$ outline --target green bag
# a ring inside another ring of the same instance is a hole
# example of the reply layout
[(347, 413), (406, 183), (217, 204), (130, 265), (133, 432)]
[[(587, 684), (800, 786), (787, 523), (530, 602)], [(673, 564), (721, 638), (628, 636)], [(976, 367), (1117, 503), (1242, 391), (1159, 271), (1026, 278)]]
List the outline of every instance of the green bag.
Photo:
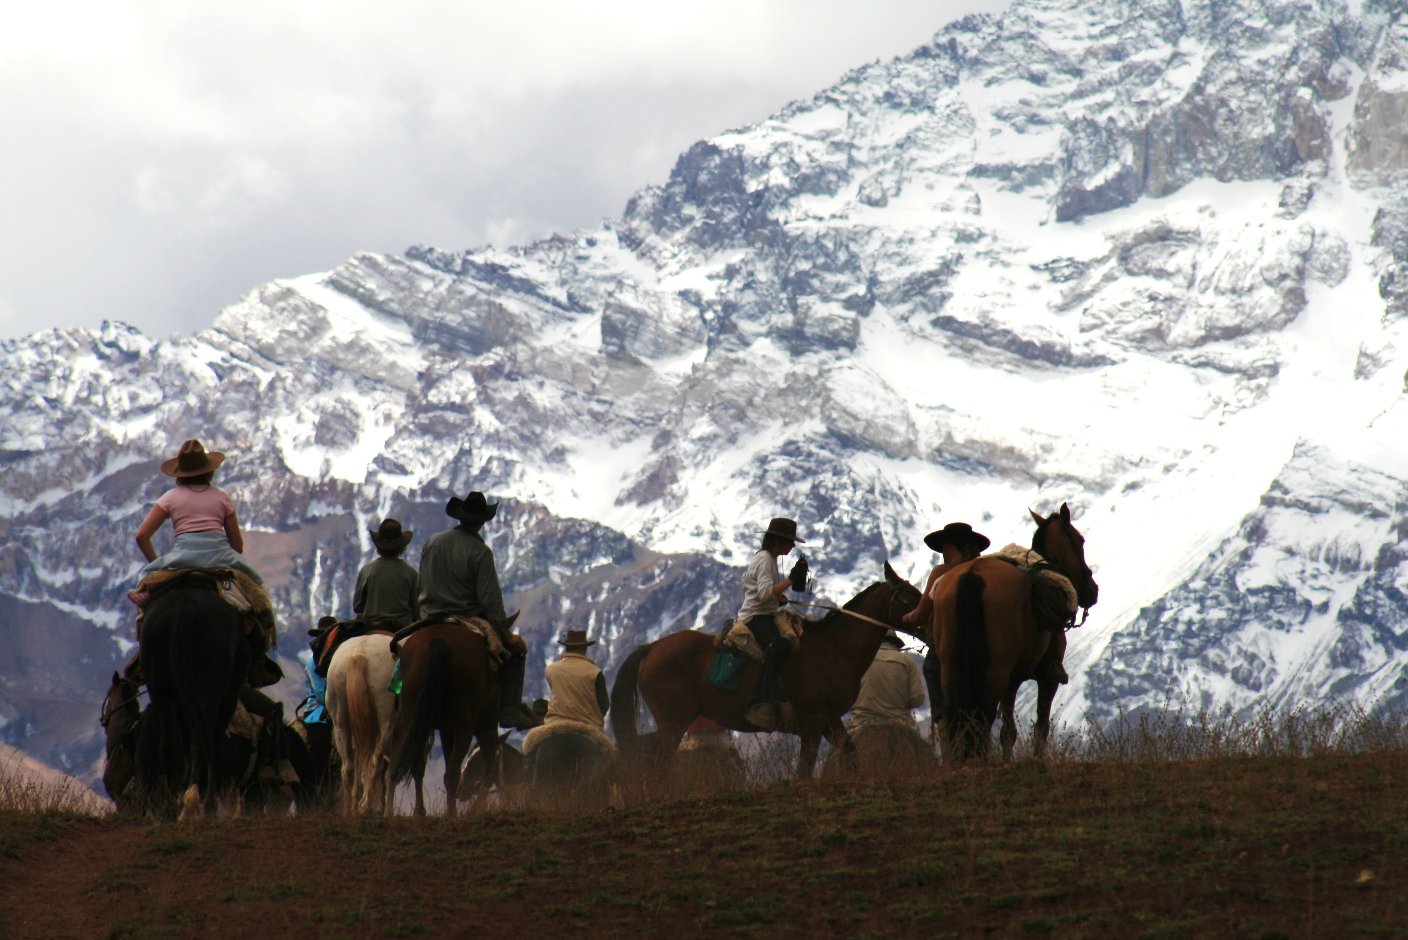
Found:
[(710, 684), (722, 691), (731, 693), (736, 691), (739, 685), (742, 673), (747, 661), (743, 656), (726, 647), (721, 648), (710, 670), (708, 677)]

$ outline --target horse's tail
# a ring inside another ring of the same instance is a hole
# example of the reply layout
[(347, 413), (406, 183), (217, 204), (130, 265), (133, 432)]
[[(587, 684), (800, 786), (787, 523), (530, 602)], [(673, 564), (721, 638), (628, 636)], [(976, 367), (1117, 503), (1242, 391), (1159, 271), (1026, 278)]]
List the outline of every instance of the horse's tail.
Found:
[(348, 755), (348, 760), (365, 761), (376, 751), (379, 726), (375, 718), (366, 657), (360, 653), (353, 653), (343, 678), (348, 730), (353, 755)]
[(956, 668), (951, 671), (952, 680), (946, 694), (945, 716), (952, 716), (963, 756), (979, 756), (983, 751), (990, 727), (990, 720), (985, 721), (989, 656), (984, 608), (984, 580), (972, 569), (959, 576), (955, 594), (956, 620), (955, 640)]
[(633, 748), (639, 736), (636, 724), (639, 705), (638, 672), (640, 664), (653, 648), (654, 643), (648, 643), (636, 648), (621, 665), (611, 692), (610, 717), (613, 731), (618, 745), (624, 752)]
[(422, 673), (423, 683), (413, 706), (410, 729), (404, 738), (392, 772), (393, 782), (399, 782), (413, 774), (424, 759), (427, 744), (433, 731), (433, 722), (440, 713), (447, 693), (449, 658), (448, 648), (443, 639), (435, 638), (427, 645), (426, 664)]

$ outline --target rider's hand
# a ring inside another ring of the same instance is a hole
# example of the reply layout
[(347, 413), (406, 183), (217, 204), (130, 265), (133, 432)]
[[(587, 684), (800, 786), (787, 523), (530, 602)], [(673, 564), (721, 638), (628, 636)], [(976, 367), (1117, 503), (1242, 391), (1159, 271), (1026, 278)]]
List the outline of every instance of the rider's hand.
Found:
[(527, 652), (527, 648), (526, 643), (521, 635), (515, 634), (510, 635), (505, 643), (506, 648), (515, 655), (520, 656), (525, 656)]

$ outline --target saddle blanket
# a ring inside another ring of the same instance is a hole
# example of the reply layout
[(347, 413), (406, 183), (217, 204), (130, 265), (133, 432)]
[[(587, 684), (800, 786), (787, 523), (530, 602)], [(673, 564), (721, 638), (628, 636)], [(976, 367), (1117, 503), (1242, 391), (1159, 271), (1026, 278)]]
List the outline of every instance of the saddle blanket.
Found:
[[(715, 638), (715, 646), (729, 649), (751, 661), (761, 663), (764, 659), (764, 652), (752, 631), (744, 621), (736, 620), (722, 633)], [(787, 611), (778, 611), (774, 616), (781, 637), (787, 641), (794, 651), (800, 646), (803, 626), (801, 618)]]
[(539, 745), (549, 738), (563, 734), (579, 734), (601, 747), (607, 755), (613, 755), (616, 750), (615, 744), (600, 727), (568, 719), (554, 719), (530, 730), (525, 736), (522, 751), (525, 757), (530, 755)]
[(247, 634), (257, 634), (262, 641), (264, 653), (275, 648), (277, 637), (277, 630), (272, 601), (265, 588), (246, 573), (237, 569), (160, 569), (144, 576), (132, 594), (143, 596), (142, 608), (162, 592), (174, 586), (192, 572), (199, 572), (210, 576), (221, 599), (242, 614)]

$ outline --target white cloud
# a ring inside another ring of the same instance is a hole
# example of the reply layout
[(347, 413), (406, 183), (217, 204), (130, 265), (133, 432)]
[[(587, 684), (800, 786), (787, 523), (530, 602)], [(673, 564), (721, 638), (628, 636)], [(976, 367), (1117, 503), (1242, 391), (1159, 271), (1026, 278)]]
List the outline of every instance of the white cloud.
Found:
[(634, 189), (664, 179), (676, 156), (697, 139), (764, 118), (793, 98), (808, 96), (853, 67), (919, 46), (948, 20), (977, 9), (1002, 10), (1008, 0), (957, 0), (944, 4), (891, 0), (729, 0), (699, 6), (640, 0), (586, 3), (556, 0), (519, 4), (434, 2), (252, 2), (222, 6), (176, 2), (61, 2), (10, 10), (0, 41), (0, 115), (10, 143), (0, 150), (0, 338), (44, 327), (124, 319), (157, 336), (197, 329), (245, 291), (269, 279), (326, 269), (359, 249), (396, 252), (417, 241), (452, 249), (490, 242), (505, 244), (590, 224), (617, 213)]

